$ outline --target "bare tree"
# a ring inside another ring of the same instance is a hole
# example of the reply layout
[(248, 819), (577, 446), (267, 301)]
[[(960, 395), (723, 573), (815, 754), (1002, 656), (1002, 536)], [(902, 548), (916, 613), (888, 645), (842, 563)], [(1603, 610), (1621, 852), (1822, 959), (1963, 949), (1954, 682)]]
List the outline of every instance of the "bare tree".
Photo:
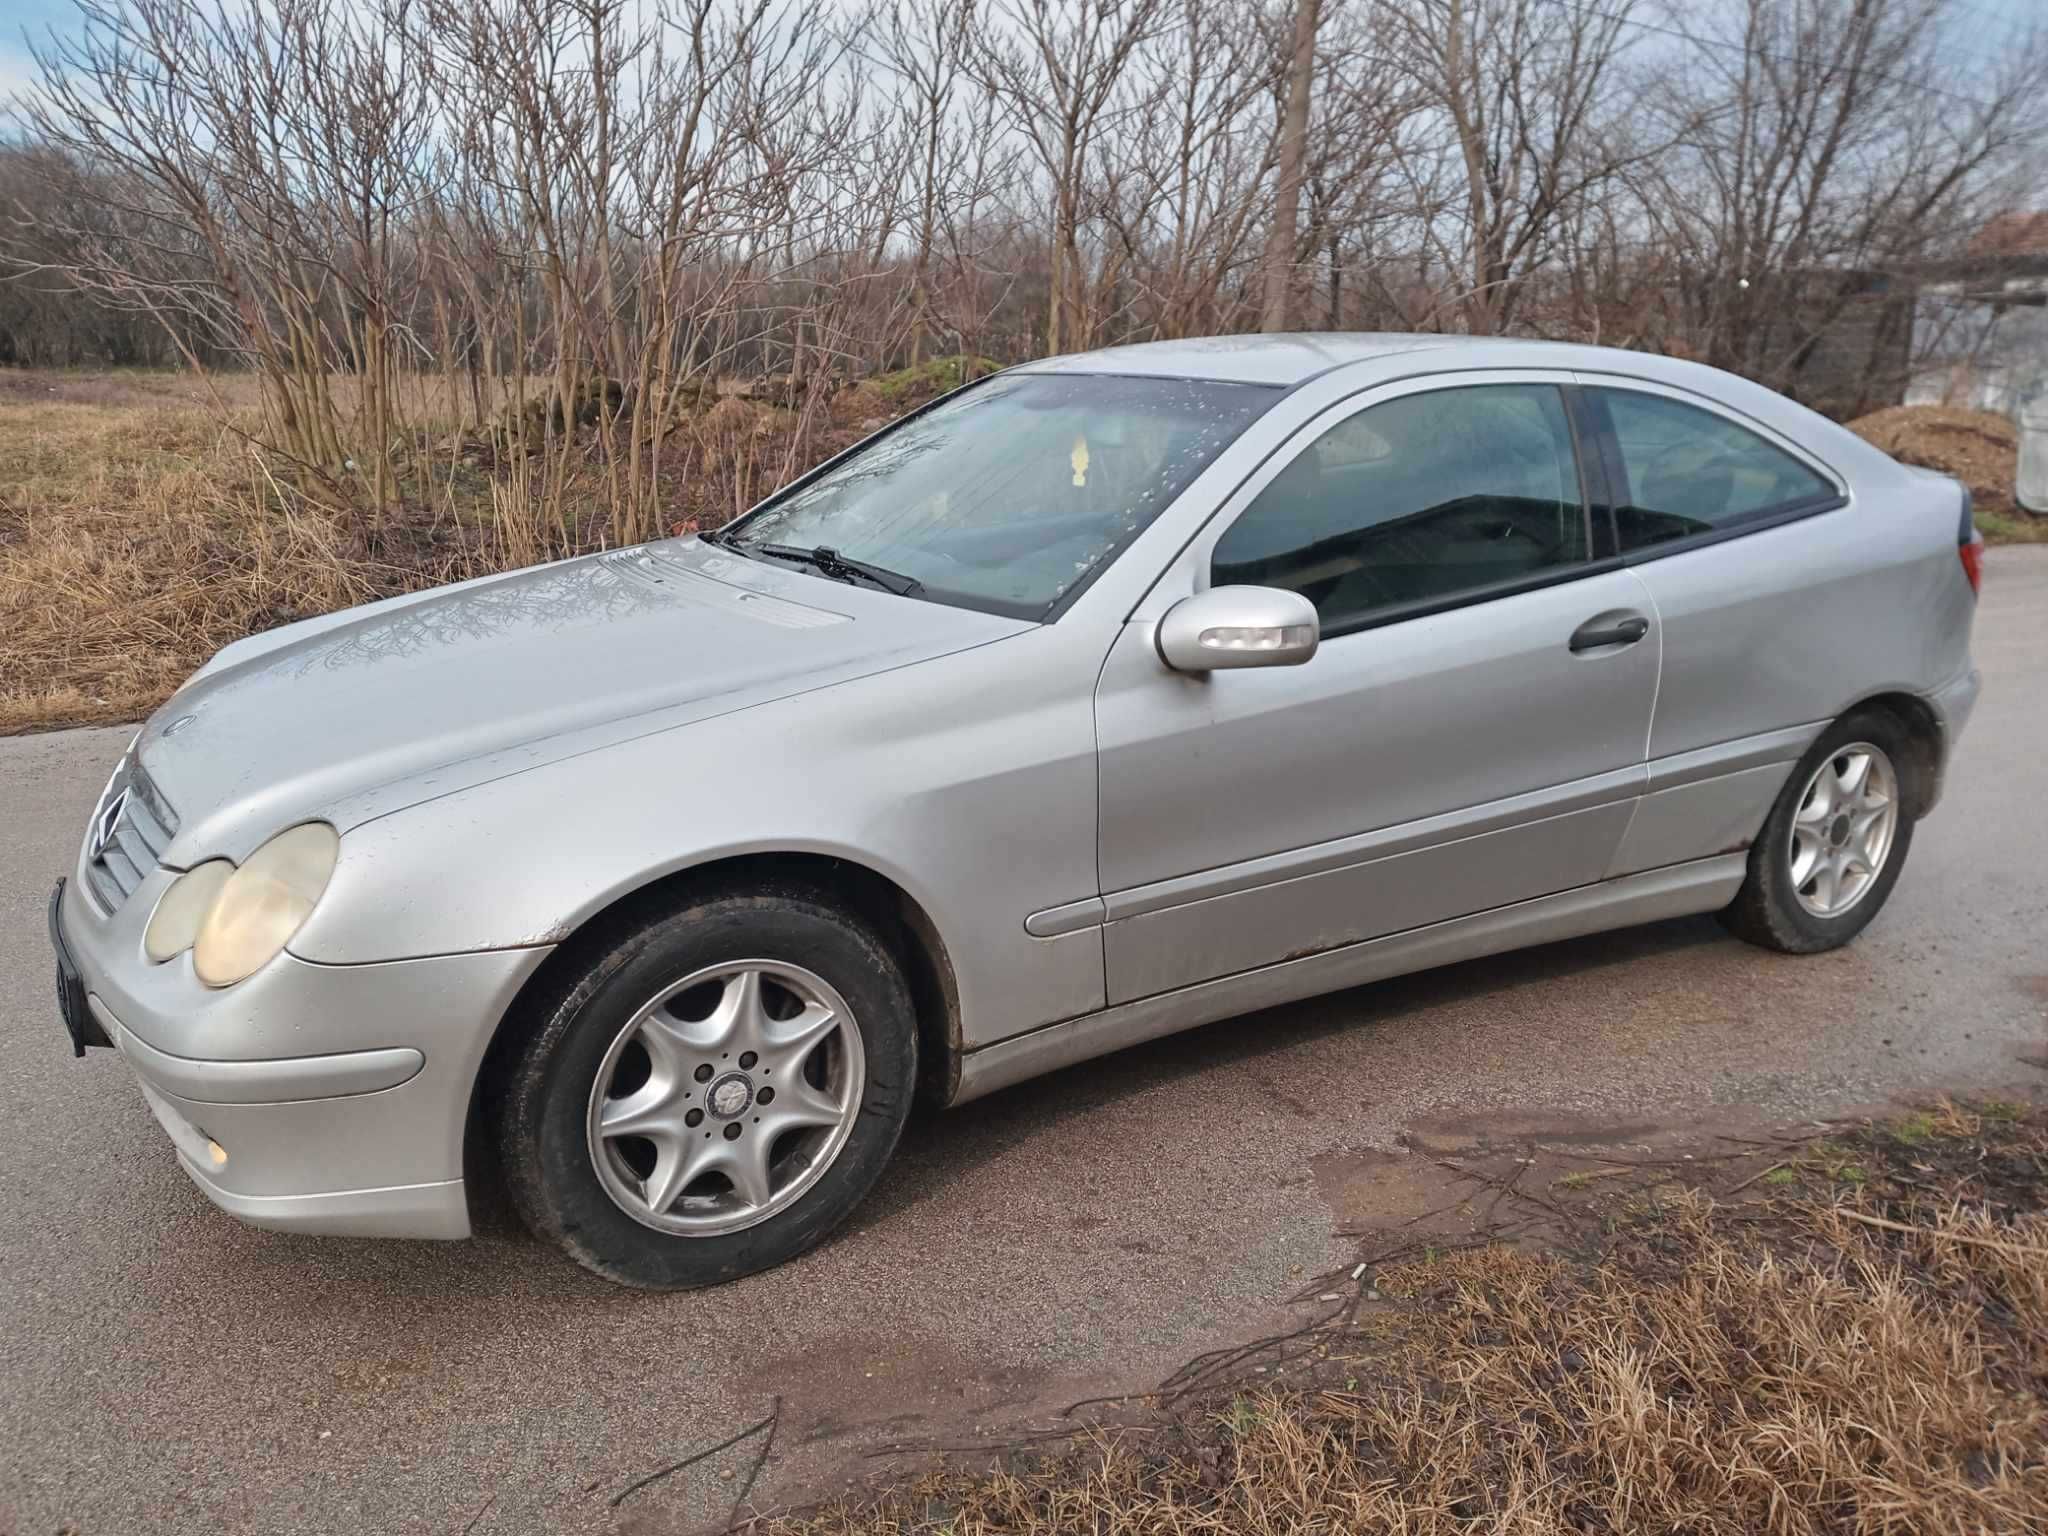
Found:
[(1310, 100), (1316, 74), (1316, 50), (1322, 0), (1294, 0), (1292, 41), (1287, 63), (1285, 102), (1279, 137), (1278, 172), (1274, 193), (1274, 206), (1266, 248), (1261, 328), (1269, 332), (1287, 330), (1296, 282), (1297, 234), (1300, 204), (1308, 159)]
[(1674, 340), (1715, 364), (1800, 393), (1819, 340), (1864, 299), (1881, 298), (1931, 259), (1956, 254), (1989, 218), (2038, 194), (2039, 152), (2048, 139), (2048, 30), (2021, 34), (1989, 64), (1955, 45), (1969, 18), (1946, 0), (1746, 0), (1722, 28), (1706, 18), (1666, 95), (1674, 151), (1648, 166), (1645, 216), (1652, 241), (1678, 280)]
[(1411, 314), (1396, 300), (1397, 274), (1409, 261), (1416, 234), (1434, 215), (1429, 205), (1411, 199), (1404, 169), (1412, 146), (1427, 139), (1417, 123), (1429, 113), (1431, 100), (1388, 45), (1370, 6), (1357, 6), (1326, 15), (1318, 47), (1320, 79), (1313, 98), (1304, 181), (1306, 222), (1292, 258), (1299, 269), (1323, 268), (1325, 328), (1410, 329), (1428, 319), (1432, 305)]
[(1626, 45), (1634, 0), (1599, 7), (1531, 0), (1382, 0), (1379, 15), (1403, 47), (1409, 67), (1443, 116), (1462, 179), (1462, 202), (1453, 219), (1428, 219), (1428, 238), (1445, 264), (1464, 277), (1457, 305), (1467, 329), (1482, 334), (1512, 326), (1524, 279), (1552, 256), (1555, 235), (1574, 202), (1608, 185), (1642, 150), (1616, 133), (1629, 105), (1617, 97), (1617, 63)]
[[(1917, 283), (1969, 249), (1972, 230), (2039, 197), (2048, 124), (2048, 37), (2022, 28), (1994, 55), (1958, 45), (1964, 0), (1732, 0), (1708, 11), (1661, 0), (890, 0), (825, 29), (783, 0), (81, 0), (78, 26), (42, 48), (39, 82), (12, 106), (16, 142), (0, 150), (0, 360), (176, 358), (209, 385), (228, 367), (260, 381), (261, 420), (220, 408), (251, 448), (259, 497), (330, 511), (374, 553), (398, 510), (451, 506), (472, 467), (488, 480), (490, 560), (536, 559), (732, 511), (832, 442), (841, 384), (948, 350), (1004, 360), (1116, 341), (1307, 324), (1567, 335), (1693, 354), (1827, 403), (1830, 377), (1854, 375), (1844, 408), (1895, 390)], [(766, 437), (718, 398), (739, 386), (778, 413)]]
[(922, 361), (935, 318), (934, 269), (946, 208), (958, 194), (958, 183), (970, 164), (956, 126), (955, 108), (969, 51), (971, 9), (947, 0), (894, 0), (874, 21), (874, 47), (881, 62), (898, 77), (897, 112), (907, 129), (913, 213), (911, 231), (909, 360), (913, 365)]
[(1269, 170), (1275, 129), (1271, 107), (1275, 60), (1268, 33), (1250, 0), (1182, 0), (1178, 16), (1136, 52), (1128, 90), (1148, 108), (1096, 151), (1089, 181), (1121, 294), (1114, 314), (1104, 316), (1115, 334), (1168, 338), (1236, 328), (1244, 322), (1243, 288), (1257, 258), (1259, 235), (1270, 204)]
[(1141, 115), (1145, 105), (1120, 93), (1134, 53), (1159, 27), (1165, 0), (1002, 0), (993, 22), (983, 19), (974, 33), (973, 68), (1004, 104), (1049, 183), (1052, 217), (1046, 350), (1056, 354), (1066, 345), (1085, 346), (1092, 327), (1081, 290), (1085, 279), (1080, 233), (1088, 207), (1087, 174), (1101, 136)]

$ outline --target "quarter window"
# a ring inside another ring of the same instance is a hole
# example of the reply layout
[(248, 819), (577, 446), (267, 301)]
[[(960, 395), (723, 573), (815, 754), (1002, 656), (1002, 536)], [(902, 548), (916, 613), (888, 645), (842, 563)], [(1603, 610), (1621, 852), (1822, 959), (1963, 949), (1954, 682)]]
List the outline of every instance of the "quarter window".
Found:
[(1587, 559), (1586, 522), (1571, 434), (1559, 389), (1552, 385), (1502, 383), (1412, 394), (1372, 406), (1330, 428), (1268, 483), (1217, 543), (1212, 558), (1213, 583), (1272, 586), (1298, 591), (1313, 600), (1326, 633), (1391, 613), (1545, 575)]
[(1615, 389), (1597, 389), (1587, 392), (1607, 416), (1619, 454), (1620, 485), (1611, 488), (1618, 547), (1624, 553), (1675, 539), (1711, 532), (1835, 500), (1837, 488), (1798, 459), (1749, 430), (1717, 414), (1662, 396)]

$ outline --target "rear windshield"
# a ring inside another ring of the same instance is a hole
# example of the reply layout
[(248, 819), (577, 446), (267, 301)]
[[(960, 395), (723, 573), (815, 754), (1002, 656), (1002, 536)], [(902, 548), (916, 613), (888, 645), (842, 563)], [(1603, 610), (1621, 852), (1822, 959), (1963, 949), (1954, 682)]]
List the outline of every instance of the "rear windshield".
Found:
[(735, 524), (727, 541), (741, 552), (822, 548), (912, 580), (917, 598), (1040, 620), (1102, 568), (1281, 393), (1263, 385), (1118, 376), (1020, 373), (997, 376), (904, 423)]

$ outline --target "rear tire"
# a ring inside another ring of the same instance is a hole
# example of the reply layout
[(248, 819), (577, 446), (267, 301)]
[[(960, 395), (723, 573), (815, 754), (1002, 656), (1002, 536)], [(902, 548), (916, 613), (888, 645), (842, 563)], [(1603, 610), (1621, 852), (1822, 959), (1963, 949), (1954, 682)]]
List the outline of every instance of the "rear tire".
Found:
[(893, 1151), (912, 1103), (918, 1045), (911, 996), (896, 958), (874, 934), (821, 897), (798, 890), (708, 898), (621, 935), (543, 1004), (544, 1015), (505, 1073), (493, 1120), (507, 1188), (527, 1227), (606, 1279), (646, 1289), (682, 1289), (715, 1284), (782, 1263), (821, 1242), (870, 1191)]
[(1810, 954), (1840, 947), (1861, 932), (1883, 907), (1903, 867), (1912, 840), (1915, 792), (1903, 777), (1919, 759), (1912, 739), (1896, 717), (1878, 709), (1848, 714), (1825, 730), (1791, 773), (1749, 855), (1747, 879), (1732, 903), (1719, 915), (1725, 927), (1746, 941), (1785, 953)]

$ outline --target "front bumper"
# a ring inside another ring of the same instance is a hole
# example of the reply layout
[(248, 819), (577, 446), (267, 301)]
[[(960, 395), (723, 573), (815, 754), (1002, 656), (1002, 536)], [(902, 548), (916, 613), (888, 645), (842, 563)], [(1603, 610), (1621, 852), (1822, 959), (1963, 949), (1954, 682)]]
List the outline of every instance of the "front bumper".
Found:
[(114, 1043), (90, 1012), (88, 995), (64, 937), (60, 917), (62, 902), (67, 882), (61, 878), (52, 892), (47, 914), (49, 934), (55, 956), (56, 988), (60, 1017), (71, 1043), (74, 1056), (83, 1058), (88, 1048), (111, 1048)]
[(455, 1238), (470, 1233), (463, 1174), (463, 1142), (472, 1088), (495, 1025), (547, 950), (518, 949), (349, 966), (319, 965), (284, 953), (242, 984), (216, 991), (197, 981), (188, 955), (157, 966), (140, 949), (148, 914), (173, 875), (158, 869), (115, 913), (105, 914), (73, 880), (52, 901), (52, 937), (79, 977), (90, 1026), (116, 1047), (195, 1183), (216, 1205), (256, 1225), (323, 1234)]

